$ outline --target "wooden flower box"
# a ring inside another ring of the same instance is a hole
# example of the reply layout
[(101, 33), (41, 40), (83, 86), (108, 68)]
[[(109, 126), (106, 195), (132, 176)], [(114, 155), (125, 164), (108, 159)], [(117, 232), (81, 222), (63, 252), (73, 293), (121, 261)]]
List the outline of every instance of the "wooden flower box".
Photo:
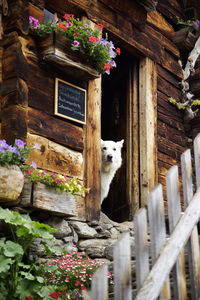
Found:
[(77, 215), (77, 200), (76, 196), (60, 191), (56, 190), (41, 183), (37, 183), (31, 184), (33, 183), (26, 182), (21, 196), (20, 206), (25, 207), (30, 207), (50, 212), (56, 215), (60, 215), (72, 217)]
[(59, 33), (54, 31), (54, 32), (38, 38), (37, 41), (39, 54), (42, 60), (53, 65), (58, 68), (64, 73), (71, 75), (80, 79), (80, 78), (85, 80), (98, 78), (100, 76), (98, 72), (91, 63), (86, 55), (85, 55), (79, 51), (75, 51), (71, 49), (70, 45), (67, 41), (65, 36)]

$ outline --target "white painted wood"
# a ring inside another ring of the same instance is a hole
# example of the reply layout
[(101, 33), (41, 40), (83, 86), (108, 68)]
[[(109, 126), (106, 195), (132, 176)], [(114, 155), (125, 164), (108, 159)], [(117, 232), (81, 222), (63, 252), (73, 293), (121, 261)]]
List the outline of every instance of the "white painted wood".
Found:
[[(160, 255), (156, 261), (152, 269), (146, 278), (142, 287), (139, 291), (135, 299), (136, 300), (156, 300), (160, 293), (163, 285), (173, 266), (180, 253), (186, 242), (190, 236), (194, 227), (197, 223), (200, 217), (200, 190), (199, 188), (196, 194), (195, 194), (185, 212), (180, 219), (176, 227), (171, 235), (170, 239), (168, 239)], [(179, 298), (173, 298), (177, 300)]]
[(126, 233), (123, 233), (120, 239), (114, 247), (113, 251), (114, 263), (114, 299), (117, 300), (131, 300), (132, 298), (131, 281), (131, 262), (130, 241), (130, 237), (129, 232), (124, 232)]
[[(164, 211), (163, 196), (162, 185), (158, 184), (150, 193), (148, 199), (148, 209), (149, 225), (150, 229), (151, 247), (150, 246), (151, 251), (152, 265), (155, 262), (166, 240), (166, 231), (165, 220)], [(163, 287), (162, 292), (160, 296), (160, 299), (164, 300), (165, 299), (171, 299), (170, 286), (169, 278), (168, 277)]]
[[(170, 234), (172, 234), (173, 230), (174, 230), (179, 219), (181, 214), (180, 197), (179, 188), (178, 167), (176, 166), (172, 166), (174, 167), (171, 167), (167, 174), (167, 192), (168, 210), (169, 224)], [(176, 300), (183, 300), (187, 299), (185, 269), (184, 252), (181, 252), (179, 257), (172, 271), (173, 278), (173, 282), (174, 296)]]
[[(192, 300), (199, 300), (200, 298), (200, 250), (199, 243), (197, 226), (195, 226), (193, 230), (190, 238), (188, 242), (188, 250), (189, 264), (190, 278), (191, 292)], [(193, 190), (192, 171), (191, 152), (188, 148), (181, 156), (181, 166), (182, 172), (183, 186), (184, 202), (185, 210), (193, 197)]]
[(105, 264), (104, 264), (97, 270), (93, 276), (92, 284), (91, 289), (91, 300), (107, 300), (108, 298), (108, 266)]
[(200, 186), (200, 132), (196, 137), (194, 141), (194, 149), (195, 165), (196, 181), (196, 188), (199, 188)]
[(135, 242), (135, 248), (136, 268), (136, 281), (137, 289), (138, 289), (142, 286), (143, 282), (149, 271), (149, 247), (148, 243), (147, 226), (147, 215), (146, 210), (147, 209), (143, 208), (138, 211), (134, 218)]

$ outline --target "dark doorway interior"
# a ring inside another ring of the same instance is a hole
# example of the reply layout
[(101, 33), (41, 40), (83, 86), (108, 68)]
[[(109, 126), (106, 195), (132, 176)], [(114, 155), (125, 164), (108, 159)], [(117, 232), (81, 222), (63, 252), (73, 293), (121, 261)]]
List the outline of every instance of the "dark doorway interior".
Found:
[(134, 62), (133, 57), (123, 52), (123, 54), (117, 58), (117, 68), (111, 71), (111, 75), (105, 74), (102, 79), (102, 140), (111, 140), (118, 141), (124, 138), (124, 144), (122, 153), (123, 161), (122, 167), (118, 170), (112, 183), (108, 197), (102, 202), (102, 211), (111, 219), (115, 221), (120, 222), (130, 219), (131, 210), (130, 207), (130, 199), (128, 199), (127, 184), (127, 169), (128, 159), (126, 154), (128, 145), (128, 124), (127, 115), (128, 117), (127, 109), (129, 109), (129, 93), (130, 71)]

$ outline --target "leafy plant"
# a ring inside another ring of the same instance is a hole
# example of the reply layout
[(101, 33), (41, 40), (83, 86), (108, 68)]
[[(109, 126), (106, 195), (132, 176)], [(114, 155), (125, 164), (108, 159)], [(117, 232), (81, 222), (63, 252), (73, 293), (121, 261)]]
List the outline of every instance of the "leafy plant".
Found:
[(177, 18), (177, 24), (183, 25), (189, 28), (190, 31), (200, 31), (200, 20), (196, 19), (198, 20), (188, 20), (184, 21), (184, 20), (179, 18), (178, 16)]
[(175, 105), (178, 109), (183, 110), (187, 109), (185, 108), (190, 108), (194, 107), (195, 108), (199, 106), (200, 106), (200, 100), (198, 99), (191, 99), (191, 101), (187, 101), (183, 103), (182, 102), (178, 102), (175, 98), (171, 97), (167, 100), (172, 104)]
[(84, 187), (80, 184), (76, 178), (71, 178), (71, 180), (68, 176), (59, 174), (57, 173), (44, 170), (35, 169), (31, 168), (31, 169), (26, 170), (24, 174), (28, 181), (33, 182), (39, 182), (44, 184), (47, 186), (52, 187), (61, 191), (63, 191), (72, 194), (76, 194), (84, 196), (87, 191), (88, 193), (89, 189)]
[(0, 140), (0, 165), (15, 165), (20, 166), (27, 158), (29, 153), (34, 149), (39, 149), (39, 146), (36, 142), (34, 146), (35, 147), (28, 147), (27, 148), (26, 143), (19, 139), (16, 139), (14, 145), (15, 146), (8, 145), (6, 141), (4, 140)]
[(4, 237), (0, 238), (0, 288), (1, 292), (0, 297), (1, 300), (11, 300), (9, 299), (23, 300), (28, 296), (38, 297), (34, 299), (40, 299), (39, 294), (45, 281), (44, 278), (39, 275), (41, 272), (41, 267), (35, 264), (33, 258), (30, 253), (30, 247), (32, 242), (37, 238), (42, 238), (46, 249), (51, 254), (51, 250), (48, 245), (47, 240), (54, 240), (52, 233), (58, 231), (49, 226), (38, 222), (32, 221), (28, 215), (22, 215), (16, 212), (6, 209), (0, 208), (0, 215), (1, 225), (4, 224), (4, 231), (8, 237)]
[(65, 14), (62, 21), (60, 20), (50, 22), (49, 20), (43, 23), (39, 23), (39, 21), (31, 16), (29, 17), (30, 31), (35, 35), (42, 36), (51, 32), (55, 31), (59, 32), (66, 37), (66, 42), (70, 44), (71, 49), (75, 51), (79, 51), (85, 54), (94, 65), (94, 66), (99, 72), (101, 74), (105, 73), (110, 74), (110, 70), (116, 66), (115, 57), (121, 53), (120, 48), (115, 48), (115, 47), (112, 41), (108, 41), (108, 37), (106, 33), (105, 38), (102, 37), (103, 25), (99, 24), (94, 27), (91, 26), (89, 22), (83, 23), (78, 18), (74, 18), (74, 15), (70, 14)]

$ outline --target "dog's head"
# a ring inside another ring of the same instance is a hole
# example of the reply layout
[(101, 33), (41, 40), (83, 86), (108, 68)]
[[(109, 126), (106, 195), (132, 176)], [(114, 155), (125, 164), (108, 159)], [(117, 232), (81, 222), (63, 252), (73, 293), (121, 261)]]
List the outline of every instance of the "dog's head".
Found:
[(121, 151), (124, 141), (125, 140), (117, 141), (119, 142), (109, 141), (105, 141), (101, 140), (101, 146), (102, 158), (102, 162), (111, 163), (118, 163), (120, 160), (121, 162)]

